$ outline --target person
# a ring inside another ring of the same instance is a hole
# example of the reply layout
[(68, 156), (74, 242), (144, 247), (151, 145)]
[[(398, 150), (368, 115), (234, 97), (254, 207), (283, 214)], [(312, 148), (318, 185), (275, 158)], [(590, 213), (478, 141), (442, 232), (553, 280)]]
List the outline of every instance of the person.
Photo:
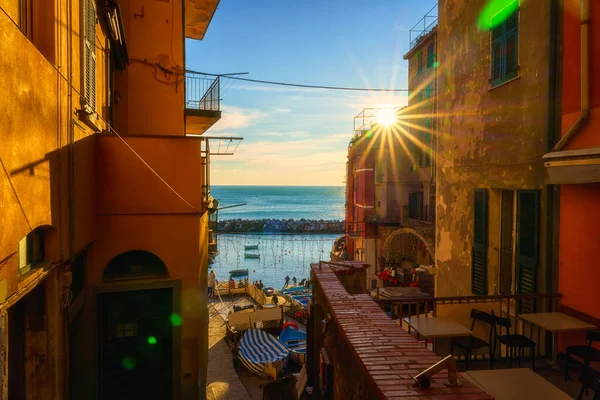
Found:
[(272, 298), (272, 303), (276, 305), (277, 306), (279, 302), (277, 294), (276, 296), (275, 294)]
[(285, 282), (284, 287), (287, 287), (289, 284), (290, 279), (289, 275), (285, 277)]
[(295, 276), (292, 278), (293, 286), (297, 286), (297, 279)]
[(261, 290), (262, 290), (264, 286), (263, 285), (262, 280), (259, 280), (258, 285), (258, 289)]
[(208, 275), (208, 280), (207, 284), (208, 288), (208, 297), (211, 298), (215, 297), (215, 293), (214, 292), (216, 284), (216, 275), (212, 269), (211, 269)]

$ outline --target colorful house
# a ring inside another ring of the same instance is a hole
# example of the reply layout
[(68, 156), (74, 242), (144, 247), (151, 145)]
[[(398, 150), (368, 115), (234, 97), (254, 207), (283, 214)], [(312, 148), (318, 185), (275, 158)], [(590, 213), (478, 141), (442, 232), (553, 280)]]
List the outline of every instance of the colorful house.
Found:
[(59, 1), (6, 0), (0, 6), (0, 54), (0, 69), (5, 84), (0, 85), (0, 102), (5, 115), (0, 122), (0, 159), (2, 166), (0, 185), (0, 321), (4, 371), (0, 391), (12, 398), (105, 398), (204, 398), (207, 356), (206, 272), (209, 240), (208, 215), (215, 210), (210, 195), (210, 138), (202, 134), (220, 118), (219, 78), (185, 72), (185, 39), (203, 39), (219, 0), (157, 1), (153, 0)]
[[(555, 235), (558, 258), (558, 291), (563, 295), (562, 304), (567, 312), (596, 325), (600, 325), (600, 312), (597, 306), (596, 284), (600, 279), (600, 272), (597, 261), (600, 257), (600, 138), (600, 80), (594, 76), (600, 65), (600, 57), (594, 45), (600, 38), (600, 6), (597, 2), (589, 1), (565, 0), (559, 22), (562, 29), (562, 46), (559, 50), (559, 70), (557, 89), (560, 94), (557, 98), (558, 122), (557, 136), (553, 147), (544, 157), (548, 180), (558, 197), (555, 208), (558, 228)], [(566, 345), (583, 338), (582, 333), (565, 335)]]
[(437, 33), (439, 54), (437, 111), (440, 117), (437, 140), (436, 203), (436, 265), (439, 270), (435, 295), (442, 296), (530, 293), (551, 291), (554, 270), (551, 241), (553, 229), (552, 210), (552, 192), (547, 190), (542, 158), (553, 138), (554, 118), (549, 111), (554, 108), (553, 75), (552, 70), (555, 41), (553, 19), (557, 10), (547, 2), (507, 1), (484, 2), (473, 0), (439, 1), (439, 17)]
[[(437, 58), (436, 37), (437, 26), (436, 5), (410, 31), (409, 50), (403, 58), (409, 62), (409, 93), (408, 106), (401, 108), (366, 108), (354, 118), (354, 136), (349, 144), (348, 153), (346, 188), (346, 245), (349, 259), (367, 262), (370, 266), (367, 272), (367, 288), (410, 284), (412, 269), (417, 265), (432, 265), (434, 257), (435, 183), (435, 97)], [(433, 292), (433, 278), (429, 277), (425, 290)]]

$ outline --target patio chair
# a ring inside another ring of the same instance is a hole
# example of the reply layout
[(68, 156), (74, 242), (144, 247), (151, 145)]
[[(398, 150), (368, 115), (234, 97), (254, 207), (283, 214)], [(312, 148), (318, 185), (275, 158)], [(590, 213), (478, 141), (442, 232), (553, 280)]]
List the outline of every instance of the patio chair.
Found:
[(582, 400), (584, 397), (584, 392), (587, 397), (588, 393), (588, 389), (592, 389), (594, 392), (593, 400), (600, 400), (600, 374), (597, 370), (587, 367), (582, 372), (579, 379), (582, 383), (581, 389), (577, 398), (577, 400)]
[[(507, 351), (508, 355), (510, 368), (512, 368), (512, 363), (514, 351), (517, 350), (518, 363), (520, 367), (520, 362), (523, 351), (526, 347), (530, 349), (530, 353), (533, 371), (535, 371), (535, 349), (536, 343), (525, 335), (519, 334), (510, 334), (509, 331), (512, 325), (509, 318), (495, 316), (496, 326), (499, 326), (499, 334), (496, 336), (496, 340), (507, 347)], [(506, 328), (506, 334), (502, 335), (502, 327)]]
[(489, 349), (490, 359), (490, 368), (493, 368), (494, 355), (493, 348), (493, 336), (495, 332), (495, 319), (493, 315), (486, 312), (475, 309), (471, 309), (471, 316), (472, 322), (470, 330), (473, 331), (477, 321), (489, 325), (489, 336), (487, 341), (472, 335), (465, 337), (451, 338), (451, 354), (453, 354), (455, 346), (459, 348), (465, 357), (465, 370), (468, 370), (473, 350), (487, 347)]
[(565, 381), (568, 380), (568, 374), (569, 362), (573, 360), (572, 355), (583, 360), (584, 370), (589, 367), (590, 362), (596, 362), (600, 361), (600, 350), (593, 347), (593, 342), (600, 342), (600, 332), (590, 330), (586, 332), (586, 340), (589, 340), (588, 345), (581, 345), (569, 346), (566, 348), (565, 371), (564, 377)]

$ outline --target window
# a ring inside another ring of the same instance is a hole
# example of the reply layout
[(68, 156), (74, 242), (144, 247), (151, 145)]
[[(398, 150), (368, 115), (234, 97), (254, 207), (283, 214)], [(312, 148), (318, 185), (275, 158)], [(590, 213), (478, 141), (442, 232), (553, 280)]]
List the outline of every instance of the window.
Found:
[[(515, 1), (512, 6), (515, 10), (506, 16), (506, 13), (499, 13), (497, 17), (498, 21), (491, 20), (492, 27), (491, 32), (492, 37), (491, 56), (491, 80), (492, 86), (496, 86), (516, 77), (518, 73), (518, 13), (517, 2)], [(501, 17), (505, 19), (500, 21)]]
[(473, 214), (474, 218), (472, 258), (472, 263), (471, 270), (472, 278), (471, 285), (473, 294), (479, 296), (483, 296), (487, 294), (487, 258), (488, 236), (488, 229), (487, 225), (488, 219), (488, 194), (486, 189), (475, 189), (474, 194), (474, 210)]
[(422, 73), (423, 69), (423, 56), (422, 52), (419, 52), (417, 55), (417, 66), (418, 70), (417, 72), (418, 74)]
[(423, 197), (423, 192), (416, 192), (414, 193), (409, 193), (409, 200), (408, 204), (409, 214), (409, 218), (414, 219), (422, 219)]
[(434, 44), (433, 42), (429, 44), (427, 50), (427, 68), (432, 68), (434, 65), (435, 59)]
[(84, 42), (83, 47), (84, 72), (83, 76), (84, 100), (87, 112), (91, 114), (96, 112), (96, 21), (96, 12), (94, 0), (84, 0), (83, 24), (84, 28)]
[(19, 26), (21, 30), (29, 39), (33, 39), (33, 7), (32, 0), (21, 0), (19, 10)]
[(431, 96), (432, 88), (431, 90), (431, 86), (429, 83), (426, 87), (425, 92), (425, 98), (426, 100), (430, 98)]
[(45, 258), (45, 251), (44, 230), (34, 230), (19, 242), (19, 272), (22, 274), (29, 272), (34, 267), (43, 262)]

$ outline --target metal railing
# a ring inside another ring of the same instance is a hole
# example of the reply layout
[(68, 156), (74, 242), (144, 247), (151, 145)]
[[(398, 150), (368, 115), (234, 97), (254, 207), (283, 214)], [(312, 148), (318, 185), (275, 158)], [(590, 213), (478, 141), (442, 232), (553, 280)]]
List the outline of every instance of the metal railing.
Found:
[(437, 26), (438, 20), (437, 10), (438, 4), (435, 4), (423, 17), (423, 18), (412, 27), (409, 32), (409, 50), (411, 49), (421, 42), (422, 39), (428, 34)]
[[(556, 293), (523, 294), (511, 295), (466, 296), (446, 297), (410, 297), (380, 298), (378, 289), (373, 300), (380, 305), (385, 312), (391, 314), (392, 319), (402, 320), (407, 317), (427, 318), (438, 316), (438, 314), (447, 315), (463, 321), (470, 321), (470, 312), (472, 308), (485, 308), (493, 310), (497, 316), (508, 318), (512, 321), (511, 331), (515, 334), (527, 334), (525, 323), (519, 319), (519, 314), (528, 313), (548, 312), (556, 310), (562, 294)], [(539, 357), (543, 352), (540, 348), (540, 328), (537, 328), (537, 353)], [(533, 324), (527, 323), (529, 336), (533, 338)]]
[(216, 77), (188, 71), (186, 74), (186, 108), (191, 109), (213, 111), (220, 111), (220, 76)]

